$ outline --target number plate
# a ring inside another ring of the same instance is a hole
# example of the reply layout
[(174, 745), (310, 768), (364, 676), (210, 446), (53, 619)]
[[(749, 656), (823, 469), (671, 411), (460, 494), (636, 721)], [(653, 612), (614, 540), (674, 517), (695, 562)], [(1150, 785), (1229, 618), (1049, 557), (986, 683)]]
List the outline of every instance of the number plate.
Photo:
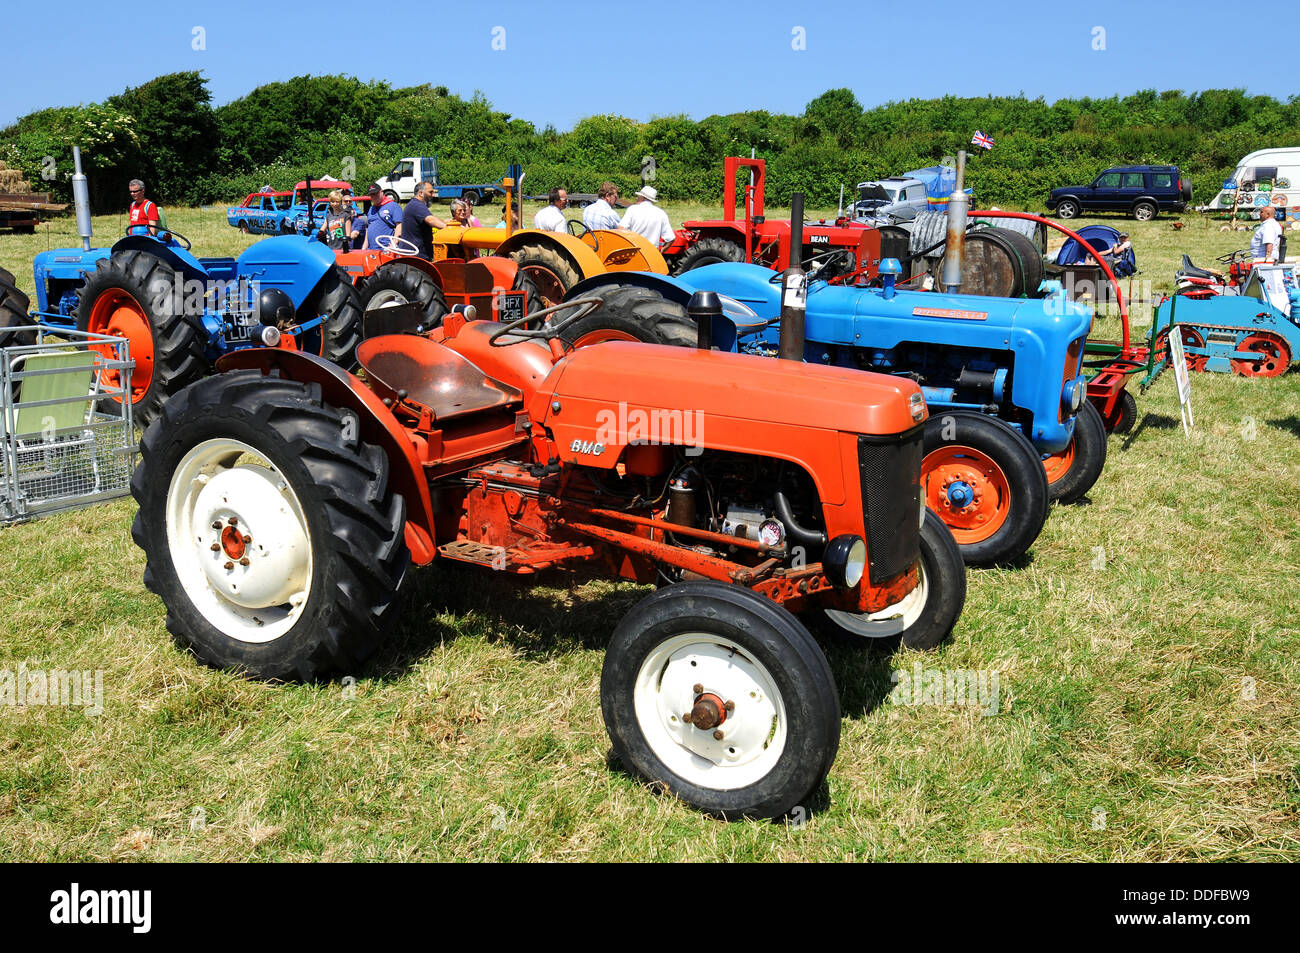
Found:
[(524, 317), (525, 311), (525, 296), (523, 292), (518, 291), (502, 292), (497, 300), (497, 320), (504, 324)]

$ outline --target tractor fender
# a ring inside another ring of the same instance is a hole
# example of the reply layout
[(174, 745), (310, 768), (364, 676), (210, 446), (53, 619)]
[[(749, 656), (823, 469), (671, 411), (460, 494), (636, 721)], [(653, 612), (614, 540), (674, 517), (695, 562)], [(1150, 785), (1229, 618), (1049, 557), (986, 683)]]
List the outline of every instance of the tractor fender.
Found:
[(183, 274), (186, 279), (195, 279), (204, 283), (208, 277), (207, 271), (197, 257), (178, 245), (169, 245), (151, 236), (143, 235), (128, 235), (116, 242), (112, 248), (112, 254), (128, 250), (136, 250), (145, 252), (165, 261), (173, 270)]
[(507, 256), (522, 246), (529, 244), (541, 244), (549, 246), (554, 249), (571, 264), (582, 278), (604, 273), (606, 269), (601, 259), (589, 244), (574, 236), (564, 233), (533, 229), (527, 229), (514, 232), (496, 248), (496, 255)]
[(601, 259), (604, 269), (610, 271), (646, 271), (666, 275), (669, 270), (667, 263), (657, 245), (638, 233), (622, 228), (596, 230), (591, 233), (597, 242), (597, 255)]
[(405, 538), (414, 563), (422, 565), (432, 561), (436, 553), (434, 513), (427, 480), (408, 432), (376, 395), (357, 378), (331, 362), (303, 352), (269, 348), (248, 348), (228, 353), (216, 361), (217, 370), (256, 369), (268, 376), (275, 371), (280, 377), (320, 385), (323, 399), (335, 407), (350, 410), (357, 416), (358, 439), (379, 446), (388, 457), (390, 465), (390, 486), (406, 500)]

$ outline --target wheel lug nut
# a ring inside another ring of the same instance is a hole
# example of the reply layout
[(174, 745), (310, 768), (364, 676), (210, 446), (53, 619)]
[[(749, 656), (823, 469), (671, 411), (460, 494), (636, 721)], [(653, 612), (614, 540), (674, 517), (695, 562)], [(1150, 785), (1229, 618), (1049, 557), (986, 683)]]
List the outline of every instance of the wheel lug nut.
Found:
[(234, 563), (228, 560), (224, 565), (224, 569), (228, 571), (234, 569)]
[(238, 526), (238, 518), (232, 515), (229, 519), (229, 525), (234, 526)]
[(692, 712), (687, 712), (682, 715), (682, 719), (684, 723), (688, 724), (692, 723)]
[(713, 731), (713, 738), (716, 740), (723, 740), (724, 736), (724, 732), (720, 729)]
[(696, 695), (703, 693), (703, 685), (698, 683), (693, 686), (693, 691)]
[(249, 557), (246, 556), (241, 558), (239, 562), (241, 566), (247, 566), (251, 563)]
[(724, 708), (728, 713), (733, 712), (736, 706), (734, 701), (728, 701), (724, 704)]
[(218, 530), (222, 528), (223, 524), (219, 520), (213, 522), (211, 528), (215, 530)]
[(209, 549), (213, 552), (218, 552), (221, 548), (218, 543), (212, 543)]
[(241, 541), (245, 544), (252, 544), (252, 539), (251, 535), (244, 534)]

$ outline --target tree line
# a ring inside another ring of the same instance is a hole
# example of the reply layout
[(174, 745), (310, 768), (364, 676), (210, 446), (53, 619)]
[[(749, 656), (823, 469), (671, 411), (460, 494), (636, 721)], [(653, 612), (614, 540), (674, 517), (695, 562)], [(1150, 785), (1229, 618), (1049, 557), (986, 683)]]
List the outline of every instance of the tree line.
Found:
[[(35, 187), (70, 201), (71, 145), (80, 145), (97, 212), (121, 208), (129, 178), (145, 178), (155, 199), (175, 205), (227, 204), (266, 184), (285, 189), (308, 175), (346, 177), (360, 185), (383, 175), (403, 156), (438, 154), (443, 182), (496, 182), (516, 160), (526, 171), (525, 192), (538, 193), (555, 186), (591, 193), (607, 178), (629, 195), (649, 175), (664, 199), (717, 203), (723, 186), (722, 156), (755, 154), (767, 160), (768, 202), (786, 205), (792, 192), (802, 189), (812, 207), (836, 205), (841, 184), (849, 195), (856, 183), (934, 164), (964, 148), (976, 153), (967, 176), (979, 203), (1040, 208), (1050, 187), (1088, 182), (1106, 164), (1177, 163), (1194, 182), (1194, 202), (1208, 202), (1243, 155), (1260, 147), (1300, 143), (1300, 95), (1284, 101), (1236, 90), (1142, 90), (1123, 96), (1046, 101), (1022, 96), (913, 99), (865, 109), (850, 89), (832, 89), (813, 99), (799, 116), (758, 110), (693, 120), (681, 114), (640, 122), (617, 115), (591, 115), (563, 133), (496, 110), (480, 92), (464, 99), (442, 86), (395, 87), (345, 76), (304, 76), (260, 86), (238, 100), (213, 108), (205, 77), (193, 71), (163, 75), (98, 103), (38, 110), (0, 131), (0, 158), (29, 175)], [(977, 128), (995, 139), (995, 149), (983, 153), (967, 145)]]

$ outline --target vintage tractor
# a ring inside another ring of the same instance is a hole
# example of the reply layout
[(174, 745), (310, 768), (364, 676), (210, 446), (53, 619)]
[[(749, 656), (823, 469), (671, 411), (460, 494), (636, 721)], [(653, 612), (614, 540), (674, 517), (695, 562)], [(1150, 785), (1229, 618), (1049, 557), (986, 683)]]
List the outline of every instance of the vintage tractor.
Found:
[(39, 320), (49, 325), (127, 338), (136, 367), (130, 382), (136, 421), (144, 423), (153, 418), (169, 395), (211, 371), (216, 358), (233, 350), (266, 345), (302, 350), (351, 367), (361, 330), (362, 308), (346, 272), (335, 263), (332, 250), (315, 240), (294, 235), (267, 238), (247, 248), (238, 258), (197, 258), (184, 235), (170, 228), (154, 236), (141, 227), (132, 228), (110, 248), (92, 248), (88, 196), (78, 153), (73, 184), (82, 249), (55, 249), (36, 255), (34, 266)]
[[(813, 277), (795, 293), (805, 361), (881, 372), (918, 381), (933, 413), (925, 432), (924, 485), (928, 505), (946, 521), (969, 564), (1002, 563), (1020, 558), (1040, 533), (1051, 499), (1070, 504), (1084, 495), (1101, 474), (1106, 454), (1106, 433), (1097, 410), (1086, 401), (1081, 366), (1083, 347), (1093, 317), (1089, 308), (1069, 302), (1061, 289), (1040, 300), (897, 291), (892, 278), (898, 264), (888, 259), (881, 264), (883, 287), (836, 284)], [(697, 323), (686, 308), (693, 293), (708, 290), (720, 295), (726, 317), (711, 332), (719, 348), (776, 356), (790, 299), (781, 274), (751, 263), (714, 264), (673, 277), (642, 274), (606, 275), (583, 282), (571, 291), (571, 300), (600, 296), (604, 308), (575, 322), (571, 332), (593, 340), (621, 338), (679, 344), (694, 335)], [(779, 404), (783, 395), (774, 391), (769, 399)]]
[[(219, 374), (180, 391), (146, 432), (132, 490), (140, 505), (132, 536), (146, 553), (145, 584), (166, 603), (168, 630), (204, 662), (268, 679), (311, 679), (329, 672), (353, 672), (389, 633), (410, 563), (456, 562), (532, 580), (548, 569), (655, 585), (612, 634), (601, 682), (601, 711), (621, 761), (697, 808), (726, 817), (780, 817), (820, 786), (835, 757), (841, 720), (837, 692), (827, 661), (801, 619), (816, 616), (844, 638), (929, 648), (947, 637), (965, 602), (965, 571), (950, 533), (922, 507), (919, 480), (926, 406), (912, 380), (713, 351), (619, 342), (574, 349), (569, 329), (595, 306), (585, 300), (548, 325), (526, 329), (527, 317), (503, 325), (457, 310), (432, 332), (369, 337), (357, 348), (366, 383), (339, 367), (302, 352), (255, 348), (222, 357)], [(718, 301), (703, 295), (692, 304), (710, 326)]]

